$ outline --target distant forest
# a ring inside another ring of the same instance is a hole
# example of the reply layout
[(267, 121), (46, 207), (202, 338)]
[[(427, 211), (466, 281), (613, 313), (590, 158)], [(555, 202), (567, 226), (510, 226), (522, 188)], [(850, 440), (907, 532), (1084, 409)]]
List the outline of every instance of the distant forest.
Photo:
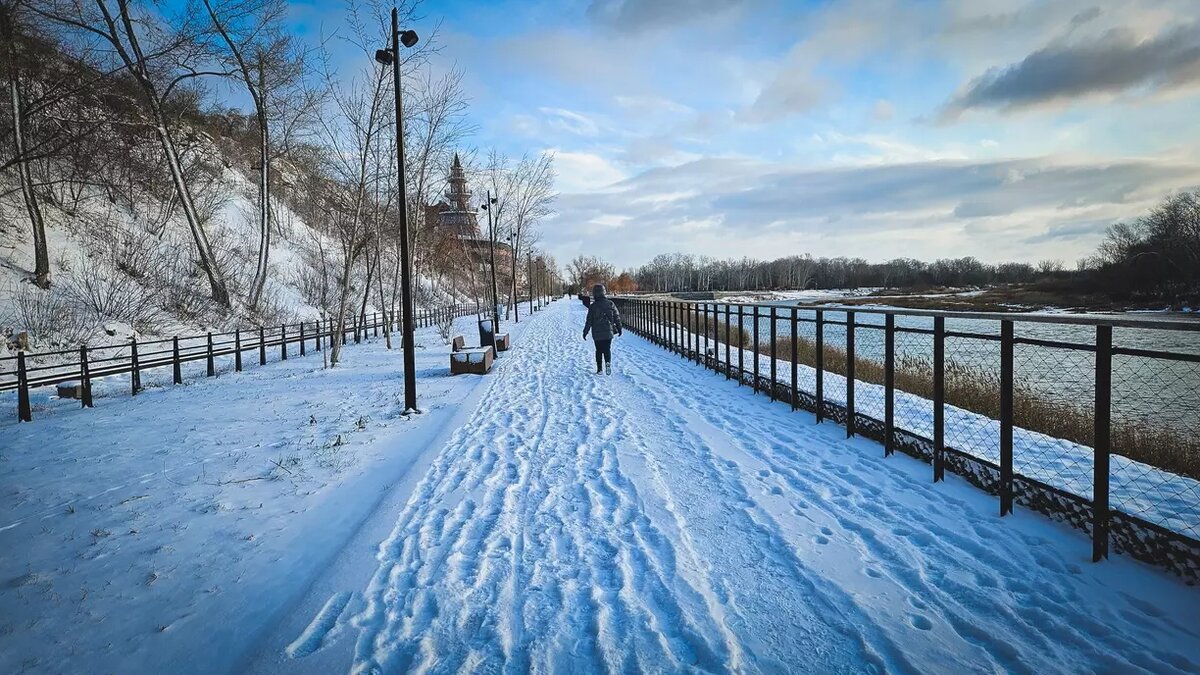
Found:
[(1182, 304), (1200, 301), (1200, 191), (1171, 195), (1150, 213), (1132, 222), (1112, 225), (1095, 255), (1079, 261), (1073, 269), (1066, 269), (1060, 260), (1046, 260), (1037, 264), (1019, 263), (986, 264), (973, 257), (936, 260), (930, 263), (906, 257), (872, 264), (863, 258), (790, 256), (764, 262), (747, 258), (722, 260), (676, 253), (658, 255), (644, 266), (613, 276), (611, 267), (594, 260), (573, 261), (567, 276), (582, 282), (588, 276), (607, 278), (616, 291), (748, 291), (879, 287), (905, 290), (946, 287), (979, 287), (1002, 284), (1040, 284), (1063, 292), (1107, 295), (1114, 299), (1150, 299)]

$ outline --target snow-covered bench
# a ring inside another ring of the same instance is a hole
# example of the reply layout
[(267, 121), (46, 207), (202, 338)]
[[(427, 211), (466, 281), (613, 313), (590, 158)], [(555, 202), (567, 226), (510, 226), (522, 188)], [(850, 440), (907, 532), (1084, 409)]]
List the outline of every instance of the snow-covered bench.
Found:
[(450, 371), (452, 375), (465, 374), (477, 374), (482, 375), (488, 373), (493, 363), (493, 351), (491, 347), (481, 347), (477, 348), (465, 348), (451, 353)]
[(450, 367), (451, 375), (464, 374), (486, 374), (491, 368), (494, 358), (494, 352), (491, 346), (483, 346), (476, 348), (466, 348), (465, 339), (462, 335), (453, 337), (451, 344), (452, 349)]
[(495, 335), (495, 346), (497, 351), (507, 351), (511, 346), (511, 342), (510, 335), (507, 333)]

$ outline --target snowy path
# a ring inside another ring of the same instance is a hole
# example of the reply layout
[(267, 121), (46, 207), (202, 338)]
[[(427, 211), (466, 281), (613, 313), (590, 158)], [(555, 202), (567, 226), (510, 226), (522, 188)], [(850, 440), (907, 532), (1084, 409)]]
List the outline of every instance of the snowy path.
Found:
[(1082, 535), (1025, 512), (1001, 521), (991, 498), (954, 478), (932, 486), (926, 466), (906, 457), (883, 459), (877, 444), (843, 438), (844, 430), (787, 410), (628, 334), (615, 344), (616, 376), (592, 376), (590, 345), (580, 341), (583, 307), (561, 301), (534, 317), (468, 421), (438, 450), (380, 549), (370, 584), (334, 591), (272, 669), (323, 671), (329, 664), (310, 655), (355, 635), (354, 672), (575, 672), (588, 671), (997, 672), (1119, 671), (1196, 672), (1200, 666), (1200, 590), (1120, 556), (1100, 566), (1088, 562), (1089, 547)]

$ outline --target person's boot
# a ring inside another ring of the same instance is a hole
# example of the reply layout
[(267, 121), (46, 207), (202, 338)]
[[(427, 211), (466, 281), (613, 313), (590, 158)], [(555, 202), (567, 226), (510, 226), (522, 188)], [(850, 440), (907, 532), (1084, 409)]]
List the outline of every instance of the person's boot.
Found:
[(611, 375), (611, 362), (606, 362), (605, 365), (605, 374), (607, 375)]

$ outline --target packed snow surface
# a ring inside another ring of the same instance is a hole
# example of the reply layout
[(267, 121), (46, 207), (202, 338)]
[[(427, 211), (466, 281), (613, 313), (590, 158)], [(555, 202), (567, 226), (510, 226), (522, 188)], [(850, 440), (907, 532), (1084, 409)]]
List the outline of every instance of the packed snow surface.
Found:
[[(781, 406), (627, 333), (615, 341), (613, 376), (594, 376), (591, 344), (578, 338), (585, 311), (577, 302), (558, 302), (520, 324), (512, 346), (488, 377), (439, 378), (447, 350), (425, 356), (420, 380), (443, 409), (413, 421), (395, 416), (395, 401), (372, 403), (399, 379), (399, 355), (365, 344), (352, 376), (322, 373), (311, 356), (236, 376), (162, 391), (163, 409), (141, 409), (153, 396), (106, 400), (93, 411), (62, 411), (33, 424), (0, 426), (6, 460), (23, 468), (2, 468), (4, 521), (23, 523), (0, 534), (0, 668), (80, 672), (499, 672), (687, 671), (788, 672), (1197, 672), (1200, 664), (1200, 588), (1121, 556), (1093, 565), (1086, 536), (1024, 510), (999, 519), (994, 499), (954, 477), (932, 485), (928, 465), (900, 455), (884, 459), (880, 446)], [(343, 432), (355, 450), (353, 467), (290, 491), (279, 480), (239, 483), (272, 493), (241, 495), (229, 481), (279, 453), (271, 438), (305, 439), (305, 404), (317, 412), (323, 435)], [(39, 480), (38, 506), (8, 518), (18, 482), (35, 473), (25, 455), (36, 451), (56, 460)], [(155, 467), (169, 471), (179, 447), (194, 459), (210, 455), (213, 469), (171, 479), (194, 487), (163, 492)], [(60, 455), (84, 456), (83, 447), (125, 467), (124, 481), (101, 462), (59, 462)], [(67, 515), (60, 496), (85, 483), (91, 502)], [(124, 455), (140, 456), (151, 482), (143, 484)], [(243, 410), (274, 395), (281, 398), (268, 412)], [(233, 467), (219, 457), (239, 450), (249, 456)], [(356, 431), (355, 416), (373, 410), (367, 430)], [(171, 567), (158, 561), (166, 545), (177, 549)], [(145, 492), (164, 495), (153, 502), (123, 501)], [(119, 431), (141, 418), (146, 434)], [(287, 369), (286, 378), (266, 379), (270, 368)], [(86, 535), (91, 526), (104, 526), (109, 535)]]

